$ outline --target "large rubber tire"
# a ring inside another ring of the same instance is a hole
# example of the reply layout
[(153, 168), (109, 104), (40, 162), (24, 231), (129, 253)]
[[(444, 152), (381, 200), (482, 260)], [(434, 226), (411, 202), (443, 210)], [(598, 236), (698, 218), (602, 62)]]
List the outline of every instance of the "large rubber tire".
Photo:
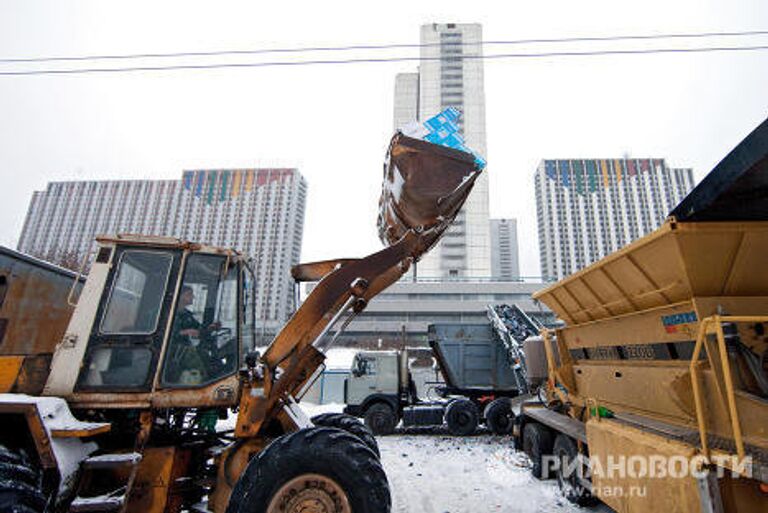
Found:
[[(296, 513), (314, 507), (319, 511), (340, 512), (342, 504), (355, 513), (386, 513), (390, 511), (391, 501), (389, 486), (383, 468), (373, 452), (357, 437), (338, 429), (323, 427), (314, 427), (301, 430), (278, 438), (251, 460), (246, 469), (234, 487), (226, 513), (270, 513), (277, 511)], [(278, 504), (282, 505), (284, 509), (280, 510)]]
[(398, 421), (397, 415), (391, 406), (385, 403), (375, 403), (367, 408), (364, 414), (364, 423), (373, 434), (378, 435), (388, 435), (393, 433)]
[(553, 455), (560, 460), (560, 465), (556, 472), (556, 476), (560, 490), (563, 495), (568, 501), (581, 506), (587, 506), (594, 503), (595, 499), (590, 492), (580, 481), (580, 477), (578, 472), (574, 472), (569, 475), (565, 474), (564, 469), (568, 469), (572, 462), (578, 455), (578, 450), (573, 440), (565, 434), (558, 434), (555, 440), (553, 450)]
[(326, 413), (315, 416), (311, 418), (312, 423), (318, 426), (330, 427), (337, 428), (352, 434), (359, 438), (380, 458), (380, 451), (376, 440), (371, 430), (355, 417), (341, 413)]
[(47, 500), (41, 489), (41, 475), (39, 469), (30, 461), (28, 457), (19, 451), (11, 450), (0, 444), (0, 513), (41, 513), (45, 511)]
[(494, 400), (486, 407), (485, 414), (485, 421), (486, 425), (494, 434), (501, 435), (507, 435), (511, 434), (514, 428), (515, 420), (515, 416), (512, 410), (512, 403), (510, 399), (506, 397), (502, 397)]
[[(534, 477), (538, 479), (545, 479), (543, 472), (544, 466), (543, 457), (552, 454), (554, 437), (552, 432), (548, 427), (536, 422), (528, 422), (523, 426), (522, 441), (522, 450), (528, 456), (532, 463), (531, 472)], [(549, 474), (545, 478), (552, 478)]]
[(454, 400), (447, 406), (444, 418), (448, 429), (451, 434), (458, 436), (466, 436), (474, 433), (479, 423), (479, 413), (476, 404), (470, 400), (461, 398)]

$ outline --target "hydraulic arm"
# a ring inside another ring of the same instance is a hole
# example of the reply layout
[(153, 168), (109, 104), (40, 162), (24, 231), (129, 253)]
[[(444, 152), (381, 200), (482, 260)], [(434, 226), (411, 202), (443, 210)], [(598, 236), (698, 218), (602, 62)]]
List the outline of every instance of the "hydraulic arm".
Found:
[[(294, 397), (316, 374), (325, 359), (324, 352), (357, 313), (361, 312), (372, 298), (395, 282), (437, 242), (456, 216), (482, 171), (471, 154), (411, 138), (398, 133), (393, 137), (386, 156), (378, 222), (379, 235), (386, 248), (363, 258), (332, 260), (299, 265), (292, 270), (296, 281), (320, 281), (261, 357), (259, 370), (253, 373), (251, 387), (243, 391), (236, 433), (240, 437), (257, 434), (277, 408), (290, 407)], [(331, 338), (330, 332), (346, 314), (344, 321)], [(263, 394), (257, 391), (263, 387)]]

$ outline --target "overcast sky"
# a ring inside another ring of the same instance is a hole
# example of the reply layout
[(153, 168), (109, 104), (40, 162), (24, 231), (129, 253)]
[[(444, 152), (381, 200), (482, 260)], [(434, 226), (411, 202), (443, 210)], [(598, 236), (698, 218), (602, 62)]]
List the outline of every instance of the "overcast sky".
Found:
[[(392, 129), (393, 86), (395, 73), (415, 70), (416, 63), (397, 63), (14, 77), (0, 75), (0, 172), (2, 176), (0, 244), (15, 247), (32, 192), (43, 189), (48, 181), (79, 179), (178, 178), (184, 169), (296, 166), (310, 183), (302, 260), (363, 255), (380, 247), (374, 230), (382, 160)], [(539, 275), (533, 172), (541, 158), (664, 157), (672, 166), (693, 167), (699, 179), (768, 114), (768, 51), (726, 53), (488, 60), (485, 75), (491, 216), (518, 218), (522, 274)], [(119, 54), (401, 43), (418, 43), (419, 25), (431, 22), (483, 23), (485, 40), (752, 30), (768, 30), (768, 3), (764, 0), (561, 1), (513, 2), (443, 1), (142, 2), (0, 0), (0, 58)], [(412, 51), (383, 50), (340, 54), (305, 54), (294, 58), (376, 57), (418, 55)], [(552, 50), (551, 44), (520, 47), (485, 47), (485, 54)], [(768, 37), (696, 42), (700, 45), (768, 44)], [(279, 55), (231, 57), (229, 63), (285, 59)], [(0, 63), (0, 71), (36, 69), (31, 65)], [(683, 46), (684, 41), (654, 43), (658, 47)], [(73, 67), (83, 63), (51, 64), (47, 67)], [(570, 43), (559, 50), (587, 49)], [(193, 62), (224, 62), (224, 57)]]

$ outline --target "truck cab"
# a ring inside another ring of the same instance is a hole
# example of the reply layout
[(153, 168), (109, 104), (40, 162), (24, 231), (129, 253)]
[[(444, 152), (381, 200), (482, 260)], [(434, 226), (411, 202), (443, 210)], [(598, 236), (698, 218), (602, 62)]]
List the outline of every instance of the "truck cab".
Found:
[(345, 383), (345, 413), (352, 415), (365, 417), (369, 423), (372, 419), (366, 418), (366, 412), (375, 405), (374, 411), (380, 412), (379, 416), (384, 416), (388, 424), (398, 417), (402, 404), (401, 395), (408, 390), (407, 384), (409, 379), (407, 364), (407, 353), (396, 351), (361, 351), (355, 354), (349, 374)]

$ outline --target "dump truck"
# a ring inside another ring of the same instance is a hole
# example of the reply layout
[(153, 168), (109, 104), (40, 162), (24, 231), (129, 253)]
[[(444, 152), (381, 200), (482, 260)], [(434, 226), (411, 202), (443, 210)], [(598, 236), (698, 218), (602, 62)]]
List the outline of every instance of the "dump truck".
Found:
[[(442, 379), (426, 384), (439, 398), (420, 398), (409, 363), (408, 349), (397, 351), (361, 351), (355, 354), (350, 372), (345, 383), (345, 413), (364, 418), (365, 424), (376, 434), (391, 434), (402, 419), (403, 427), (424, 426), (445, 426), (451, 434), (462, 436), (472, 434), (482, 423), (495, 434), (510, 434), (514, 424), (511, 399), (527, 392), (523, 363), (517, 357), (517, 343), (506, 328), (493, 307), (489, 307), (489, 316), (502, 322), (502, 326), (466, 324), (431, 324), (428, 328), (428, 341), (437, 372)], [(512, 345), (516, 352), (509, 352)]]
[(0, 390), (26, 394), (40, 395), (44, 386), (53, 354), (54, 342), (62, 339), (74, 309), (68, 302), (72, 295), (78, 294), (82, 286), (83, 279), (75, 272), (0, 245)]
[(574, 503), (587, 504), (598, 498), (620, 513), (648, 511), (757, 513), (768, 511), (768, 275), (764, 268), (768, 245), (768, 119), (732, 150), (653, 232), (534, 295), (553, 310), (566, 326), (543, 333), (541, 341), (546, 358), (527, 358), (530, 374), (540, 376), (532, 361), (544, 361), (546, 380), (538, 392), (542, 400), (525, 402), (516, 420), (515, 439), (532, 461), (532, 472), (539, 478), (555, 476), (565, 496)]
[[(298, 405), (302, 395), (322, 370), (326, 352), (348, 321), (365, 308), (370, 299), (401, 277), (442, 235), (459, 211), (482, 169), (472, 154), (397, 134), (392, 138), (386, 156), (378, 222), (379, 235), (386, 248), (363, 258), (332, 260), (298, 265), (291, 270), (295, 281), (320, 281), (263, 353), (254, 352), (254, 306), (259, 293), (248, 256), (234, 250), (167, 237), (132, 235), (99, 236), (91, 268), (62, 338), (26, 350), (54, 354), (40, 394), (21, 394), (6, 385), (0, 395), (0, 513), (119, 511), (124, 512), (199, 511), (226, 512), (387, 512), (391, 506), (387, 479), (378, 457), (375, 439), (340, 417), (321, 417), (313, 425)], [(218, 421), (232, 413), (232, 429), (217, 429)], [(19, 357), (2, 355), (0, 362)]]

